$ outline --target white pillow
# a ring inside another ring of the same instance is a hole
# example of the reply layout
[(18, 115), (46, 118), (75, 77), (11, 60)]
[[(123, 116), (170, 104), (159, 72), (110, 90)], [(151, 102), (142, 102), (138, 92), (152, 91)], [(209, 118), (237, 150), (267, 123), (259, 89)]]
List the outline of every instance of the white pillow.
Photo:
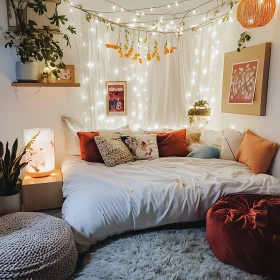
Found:
[(198, 143), (192, 143), (192, 144), (188, 146), (189, 153), (190, 152), (192, 152), (204, 146)]
[(209, 146), (213, 146), (221, 150), (222, 138), (222, 133), (221, 131), (217, 131), (205, 129), (202, 129), (201, 131), (200, 144), (202, 145)]
[(108, 137), (114, 136), (129, 135), (133, 132), (130, 129), (130, 128), (129, 124), (128, 124), (124, 126), (116, 129), (110, 130), (98, 130), (98, 131), (100, 134), (100, 136), (110, 136)]
[(61, 118), (63, 125), (65, 141), (65, 154), (70, 156), (81, 155), (80, 148), (80, 141), (77, 132), (83, 132), (85, 131), (85, 127), (78, 122), (70, 118), (63, 116)]
[(138, 135), (124, 136), (121, 137), (123, 141), (129, 149), (130, 151), (137, 160), (154, 159), (160, 158), (159, 157), (159, 152), (157, 142), (157, 135), (155, 134), (142, 134)]
[[(63, 124), (65, 140), (65, 154), (71, 156), (77, 156), (81, 155), (80, 148), (80, 141), (77, 132), (84, 132), (86, 131), (85, 127), (78, 122), (70, 118), (63, 116), (61, 118)], [(130, 133), (130, 129), (128, 124), (120, 128), (112, 130), (99, 130), (100, 134), (100, 136), (106, 136), (121, 135), (125, 134), (126, 135)]]
[(232, 129), (225, 129), (223, 132), (222, 142), (222, 146), (221, 150), (220, 159), (226, 160), (230, 160), (235, 161), (237, 153), (242, 142), (244, 137), (244, 135), (237, 131)]

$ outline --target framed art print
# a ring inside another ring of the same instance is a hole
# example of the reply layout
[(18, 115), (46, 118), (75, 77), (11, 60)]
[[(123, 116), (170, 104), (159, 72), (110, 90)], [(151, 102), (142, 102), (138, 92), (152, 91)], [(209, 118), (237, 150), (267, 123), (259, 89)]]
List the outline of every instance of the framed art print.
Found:
[(75, 66), (73, 65), (66, 65), (64, 69), (60, 69), (61, 73), (60, 71), (59, 76), (58, 83), (75, 83)]
[[(39, 30), (43, 29), (43, 26), (49, 26), (51, 30), (55, 33), (59, 32), (59, 25), (51, 24), (49, 18), (53, 16), (55, 12), (56, 8), (56, 4), (58, 4), (61, 2), (58, 0), (45, 0), (44, 3), (46, 5), (47, 11), (44, 16), (41, 16), (35, 12), (32, 8), (27, 7), (28, 2), (33, 2), (29, 0), (14, 0), (14, 4), (18, 11), (21, 15), (21, 17), (25, 24), (27, 24), (29, 20), (35, 21), (37, 24), (36, 29), (40, 29)], [(9, 0), (6, 0), (7, 6), (8, 31), (17, 32), (18, 30), (18, 25), (14, 10)]]
[(255, 94), (258, 66), (259, 60), (250, 61), (239, 63), (234, 64), (232, 68), (231, 81), (229, 96), (229, 104), (253, 104)]
[(127, 116), (127, 82), (125, 81), (106, 81), (106, 108), (107, 116)]
[(261, 116), (266, 116), (266, 106), (269, 70), (271, 51), (271, 42), (258, 45), (242, 49), (241, 52), (236, 51), (227, 53), (225, 53), (224, 62), (223, 88), (222, 101), (222, 113), (228, 113)]

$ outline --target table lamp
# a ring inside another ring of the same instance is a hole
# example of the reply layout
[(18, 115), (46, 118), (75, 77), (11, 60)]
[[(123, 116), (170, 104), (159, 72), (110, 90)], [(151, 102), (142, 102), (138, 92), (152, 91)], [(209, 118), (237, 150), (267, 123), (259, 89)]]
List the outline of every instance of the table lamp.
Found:
[[(35, 178), (48, 176), (54, 171), (55, 167), (55, 161), (54, 138), (54, 130), (45, 128), (35, 128), (33, 129), (24, 129), (24, 133), (25, 145), (27, 145), (26, 161), (29, 162), (26, 168), (28, 175)], [(27, 144), (30, 143), (30, 145)]]

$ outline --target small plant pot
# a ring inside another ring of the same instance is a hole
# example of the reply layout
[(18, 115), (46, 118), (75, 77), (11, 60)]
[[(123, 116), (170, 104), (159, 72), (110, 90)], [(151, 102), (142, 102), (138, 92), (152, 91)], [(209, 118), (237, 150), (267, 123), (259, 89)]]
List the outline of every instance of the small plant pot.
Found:
[(21, 193), (16, 194), (11, 196), (1, 196), (0, 199), (0, 216), (17, 212), (21, 212), (22, 208), (22, 204)]
[(39, 66), (37, 62), (28, 62), (24, 63), (20, 62), (16, 62), (16, 78), (18, 82), (38, 82), (40, 78), (40, 71)]

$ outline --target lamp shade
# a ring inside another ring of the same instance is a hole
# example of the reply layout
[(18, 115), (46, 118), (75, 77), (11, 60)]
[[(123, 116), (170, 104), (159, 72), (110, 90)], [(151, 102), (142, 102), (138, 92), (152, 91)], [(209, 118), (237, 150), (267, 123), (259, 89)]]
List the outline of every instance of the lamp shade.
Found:
[(26, 129), (22, 132), (24, 132), (25, 145), (29, 145), (27, 147), (26, 160), (29, 162), (26, 168), (27, 173), (32, 177), (42, 177), (50, 175), (54, 171), (55, 167), (54, 136), (54, 129), (49, 129), (43, 128), (41, 129), (37, 128), (35, 129)]
[(254, 28), (261, 27), (269, 23), (273, 17), (276, 9), (276, 1), (274, 0), (242, 0), (239, 5), (237, 11), (237, 18), (238, 20), (244, 28)]

